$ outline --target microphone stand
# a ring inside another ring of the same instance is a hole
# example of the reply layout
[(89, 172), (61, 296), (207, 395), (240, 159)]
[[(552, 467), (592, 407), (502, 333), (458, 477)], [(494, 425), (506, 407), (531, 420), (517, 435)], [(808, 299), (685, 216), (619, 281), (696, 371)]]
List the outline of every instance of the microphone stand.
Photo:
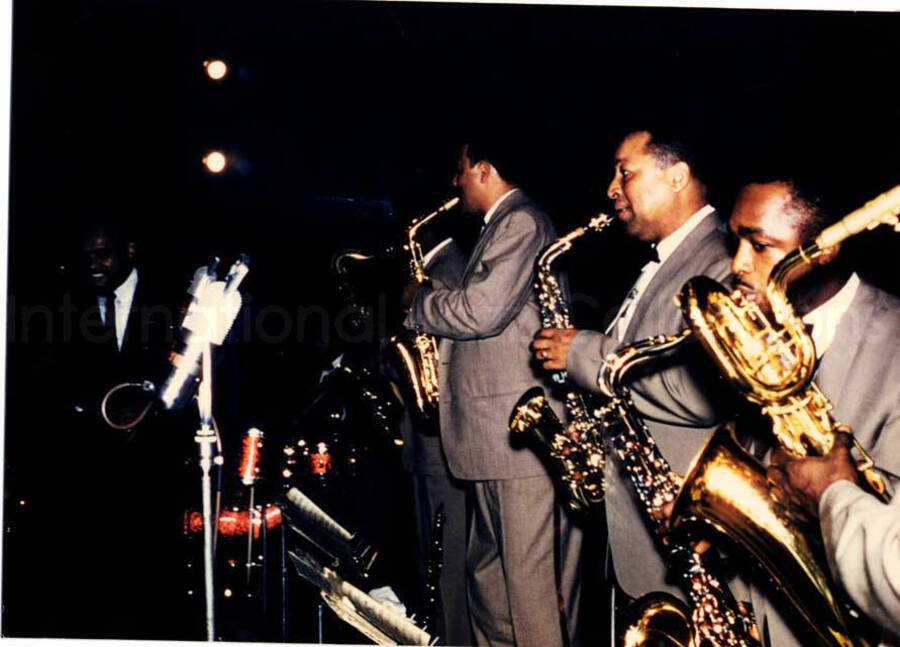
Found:
[(201, 480), (202, 500), (205, 612), (207, 641), (215, 641), (215, 624), (213, 564), (213, 530), (217, 525), (217, 520), (213, 520), (212, 499), (212, 483), (210, 474), (213, 463), (220, 466), (223, 461), (222, 455), (213, 455), (216, 444), (216, 435), (212, 425), (212, 345), (208, 340), (202, 353), (202, 366), (201, 379), (198, 389), (198, 405), (200, 425), (195, 437), (199, 450), (199, 463), (202, 474)]

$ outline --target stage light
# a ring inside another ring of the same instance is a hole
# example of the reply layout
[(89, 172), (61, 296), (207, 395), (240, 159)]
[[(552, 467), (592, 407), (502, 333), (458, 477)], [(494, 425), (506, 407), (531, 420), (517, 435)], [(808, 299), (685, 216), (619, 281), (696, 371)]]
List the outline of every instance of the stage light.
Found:
[(225, 170), (227, 163), (226, 157), (222, 152), (213, 150), (209, 152), (203, 159), (203, 163), (209, 172), (214, 174), (218, 174)]
[(206, 60), (203, 64), (210, 79), (218, 81), (224, 78), (228, 72), (228, 65), (222, 60), (218, 59)]

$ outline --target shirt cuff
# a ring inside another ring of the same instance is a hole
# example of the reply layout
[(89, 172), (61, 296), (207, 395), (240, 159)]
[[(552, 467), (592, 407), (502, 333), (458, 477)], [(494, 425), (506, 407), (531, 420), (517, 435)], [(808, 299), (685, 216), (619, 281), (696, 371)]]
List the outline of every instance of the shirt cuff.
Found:
[(431, 261), (438, 253), (452, 242), (454, 238), (450, 237), (445, 239), (436, 245), (427, 253), (423, 257), (423, 264), (426, 268)]

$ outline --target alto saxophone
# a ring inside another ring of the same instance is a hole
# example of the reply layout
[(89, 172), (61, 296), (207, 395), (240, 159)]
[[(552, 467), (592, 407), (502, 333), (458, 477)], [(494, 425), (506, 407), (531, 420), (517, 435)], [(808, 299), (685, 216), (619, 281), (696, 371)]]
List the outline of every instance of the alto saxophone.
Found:
[[(757, 647), (759, 642), (752, 632), (754, 621), (749, 612), (739, 605), (725, 584), (688, 544), (676, 541), (668, 534), (662, 511), (677, 495), (681, 482), (660, 452), (651, 434), (635, 412), (627, 388), (621, 385), (627, 373), (639, 364), (678, 345), (691, 332), (687, 330), (679, 335), (656, 337), (626, 346), (606, 359), (600, 378), (602, 391), (610, 400), (600, 408), (589, 407), (581, 394), (569, 393), (566, 400), (570, 421), (568, 430), (557, 418), (539, 387), (530, 390), (521, 397), (510, 418), (510, 428), (515, 434), (528, 432), (537, 437), (560, 473), (573, 509), (589, 508), (603, 501), (604, 437), (611, 437), (613, 447), (631, 480), (645, 513), (645, 518), (666, 557), (667, 564), (677, 574), (690, 602), (690, 610), (679, 599), (663, 594), (646, 596), (639, 601), (640, 620), (629, 627), (624, 637), (626, 647), (649, 644), (661, 635), (675, 644), (710, 645), (736, 647)], [(558, 255), (570, 249), (572, 241), (591, 230), (600, 231), (613, 221), (602, 213), (585, 226), (576, 230), (549, 246), (538, 259), (536, 287), (544, 326), (571, 328), (566, 301), (549, 266)], [(554, 376), (554, 381), (565, 381), (563, 374)]]
[[(832, 405), (812, 380), (816, 359), (815, 347), (800, 317), (796, 315), (785, 293), (791, 278), (833, 246), (863, 230), (887, 223), (900, 232), (900, 185), (823, 231), (814, 242), (789, 254), (773, 269), (766, 288), (774, 322), (739, 291), (729, 292), (708, 277), (693, 277), (682, 289), (680, 299), (683, 314), (725, 376), (770, 419), (776, 440), (789, 452), (799, 456), (827, 454), (841, 428), (831, 415)], [(736, 542), (749, 553), (781, 591), (817, 644), (838, 647), (868, 644), (855, 626), (858, 616), (835, 585), (822, 558), (816, 528), (796, 524), (789, 512), (771, 500), (764, 467), (735, 441), (732, 425), (726, 425), (716, 432), (692, 464), (672, 514), (675, 526), (702, 523)], [(884, 498), (884, 482), (857, 441), (863, 460), (858, 466), (873, 493)]]
[[(554, 415), (545, 415), (545, 409), (551, 412), (542, 388), (536, 387), (526, 391), (516, 404), (509, 425), (511, 432), (518, 435), (528, 434), (537, 439), (539, 448), (556, 471), (563, 484), (569, 506), (574, 511), (584, 511), (603, 500), (605, 485), (603, 473), (605, 462), (605, 451), (597, 430), (599, 421), (595, 413), (597, 408), (592, 395), (573, 391), (567, 392), (565, 400), (569, 423), (565, 428)], [(536, 260), (536, 277), (534, 286), (540, 308), (542, 327), (567, 329), (572, 327), (567, 300), (551, 267), (558, 257), (572, 248), (573, 242), (589, 232), (601, 232), (614, 222), (613, 217), (600, 213), (585, 225), (576, 229), (547, 246)], [(566, 371), (552, 373), (552, 381), (562, 385), (566, 380)]]
[[(400, 359), (405, 372), (407, 385), (412, 393), (416, 412), (424, 418), (432, 417), (438, 405), (439, 399), (439, 355), (437, 339), (432, 335), (417, 331), (409, 342), (393, 336), (389, 341)], [(415, 239), (416, 234), (422, 226), (436, 217), (454, 207), (460, 200), (455, 196), (433, 212), (420, 219), (413, 220), (406, 233), (408, 242), (403, 246), (410, 254), (410, 275), (412, 279), (421, 283), (428, 279), (425, 269), (424, 256), (421, 246)]]

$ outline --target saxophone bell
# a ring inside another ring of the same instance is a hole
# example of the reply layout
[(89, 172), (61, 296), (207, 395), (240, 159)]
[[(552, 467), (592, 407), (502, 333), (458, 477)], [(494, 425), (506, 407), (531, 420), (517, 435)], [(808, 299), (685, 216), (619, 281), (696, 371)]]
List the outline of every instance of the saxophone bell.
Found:
[(573, 430), (568, 430), (551, 407), (542, 388), (534, 387), (523, 394), (515, 405), (509, 420), (509, 428), (514, 438), (529, 437), (535, 440), (539, 455), (557, 477), (557, 481), (571, 510), (582, 514), (603, 501), (604, 492), (604, 475), (605, 453), (601, 445)]

